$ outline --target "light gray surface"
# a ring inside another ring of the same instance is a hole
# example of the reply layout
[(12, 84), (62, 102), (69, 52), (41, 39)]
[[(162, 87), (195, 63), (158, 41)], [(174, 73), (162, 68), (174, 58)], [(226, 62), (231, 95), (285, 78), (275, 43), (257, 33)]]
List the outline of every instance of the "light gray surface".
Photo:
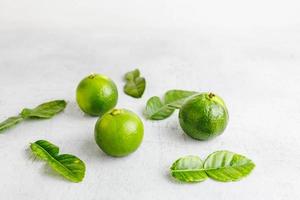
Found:
[[(35, 0), (25, 1), (0, 0), (0, 120), (15, 114), (24, 107), (32, 107), (44, 101), (59, 98), (65, 98), (69, 103), (65, 112), (51, 120), (31, 122), (26, 122), (0, 135), (0, 199), (13, 200), (51, 200), (115, 199), (146, 200), (187, 199), (254, 200), (294, 200), (300, 197), (299, 185), (300, 173), (300, 140), (299, 135), (300, 113), (300, 23), (299, 5), (292, 1), (271, 1), (252, 1), (245, 4), (240, 1), (214, 1), (210, 2), (157, 0), (151, 1), (42, 1)], [(148, 98), (154, 95), (162, 95), (166, 90), (175, 88), (204, 91), (212, 91), (223, 97), (228, 106), (231, 119), (224, 135), (207, 142), (194, 141), (182, 133), (178, 124), (177, 113), (165, 121), (153, 122), (144, 120), (145, 130), (144, 140), (137, 152), (125, 158), (111, 158), (103, 154), (93, 140), (93, 129), (96, 119), (83, 115), (74, 101), (75, 89), (79, 81), (91, 72), (102, 73), (112, 78), (118, 86), (120, 95), (118, 107), (130, 109), (142, 116), (142, 111)], [(173, 161), (184, 155), (198, 155), (204, 158), (211, 152), (224, 149), (243, 154), (254, 160), (257, 166), (251, 175), (242, 181), (233, 183), (220, 183), (210, 180), (197, 184), (178, 184), (169, 177), (168, 170)], [(82, 183), (74, 184), (66, 181), (53, 173), (41, 162), (33, 161), (27, 150), (29, 143), (39, 139), (46, 139), (61, 147), (61, 152), (74, 154), (85, 160), (87, 167), (86, 177)], [(137, 100), (123, 94), (122, 74), (136, 67), (140, 68), (147, 81), (147, 89), (142, 99)]]

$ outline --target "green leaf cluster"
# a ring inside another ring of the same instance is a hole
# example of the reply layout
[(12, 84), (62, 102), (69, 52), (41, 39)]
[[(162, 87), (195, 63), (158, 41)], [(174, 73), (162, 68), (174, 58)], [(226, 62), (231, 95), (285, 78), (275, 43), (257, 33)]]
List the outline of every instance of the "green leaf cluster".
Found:
[(237, 181), (249, 175), (256, 165), (249, 159), (242, 155), (237, 154), (229, 151), (216, 151), (208, 156), (204, 162), (197, 156), (188, 156), (180, 158), (173, 163), (170, 169), (173, 177), (179, 181), (184, 182), (192, 183), (193, 182), (201, 182), (205, 180), (209, 177), (214, 180), (224, 182)]
[(137, 69), (134, 70), (129, 72), (125, 74), (125, 77), (126, 83), (124, 87), (124, 91), (126, 94), (135, 98), (141, 98), (144, 93), (146, 85), (146, 81), (144, 77), (140, 77), (140, 71)]
[(81, 182), (83, 179), (85, 175), (85, 166), (84, 162), (77, 157), (73, 155), (67, 154), (60, 154), (59, 156), (59, 147), (45, 140), (38, 140), (30, 145), (30, 148), (33, 154), (39, 158), (47, 162), (50, 167), (64, 177), (70, 181), (75, 182)]
[(154, 120), (162, 120), (167, 118), (172, 115), (172, 114), (175, 110), (176, 109), (180, 109), (186, 99), (191, 96), (197, 94), (197, 92), (191, 91), (182, 90), (178, 90), (174, 89), (176, 90), (171, 90), (167, 91), (164, 95), (163, 100), (156, 96), (151, 97), (147, 102), (147, 103), (146, 107), (144, 111), (144, 115), (149, 119)]
[(4, 121), (0, 123), (0, 132), (1, 132), (11, 127), (12, 127), (26, 119), (47, 119), (51, 118), (55, 115), (63, 111), (67, 105), (66, 101), (62, 100), (55, 100), (53, 101), (47, 102), (40, 105), (35, 108), (31, 109), (27, 108), (24, 108), (18, 116), (10, 117)]

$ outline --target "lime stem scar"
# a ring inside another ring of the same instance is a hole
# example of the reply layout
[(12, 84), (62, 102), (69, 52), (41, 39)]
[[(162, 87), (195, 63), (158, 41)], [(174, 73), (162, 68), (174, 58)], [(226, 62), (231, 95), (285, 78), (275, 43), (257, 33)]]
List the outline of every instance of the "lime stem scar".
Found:
[(120, 114), (122, 111), (119, 109), (113, 109), (110, 114), (114, 116)]
[(210, 98), (214, 97), (216, 95), (212, 93), (209, 93), (208, 97), (209, 95), (209, 99)]
[(97, 75), (95, 73), (91, 73), (88, 78), (92, 79)]

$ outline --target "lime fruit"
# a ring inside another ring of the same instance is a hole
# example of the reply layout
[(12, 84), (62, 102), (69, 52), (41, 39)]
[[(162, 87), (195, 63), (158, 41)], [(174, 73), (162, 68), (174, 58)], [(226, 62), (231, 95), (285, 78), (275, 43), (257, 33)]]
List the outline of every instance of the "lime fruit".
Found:
[(116, 106), (118, 98), (118, 93), (117, 88), (114, 82), (109, 78), (103, 75), (97, 74), (91, 74), (83, 79), (79, 84), (76, 91), (76, 99), (78, 104), (82, 111), (89, 115), (96, 116), (100, 116), (102, 115)]
[(128, 155), (136, 150), (140, 145), (142, 141), (144, 133), (144, 129), (143, 124), (140, 118), (134, 113), (128, 110), (124, 109), (113, 109), (112, 111), (108, 112), (99, 118), (95, 126), (95, 132), (94, 130), (95, 138), (96, 142), (102, 151), (111, 156), (120, 157)]
[(181, 108), (179, 113), (179, 117), (180, 125), (184, 132), (188, 135), (195, 139), (202, 140), (207, 140), (222, 134), (226, 127), (228, 122), (228, 111), (224, 102), (220, 97), (212, 93), (204, 93), (193, 96), (186, 101)]

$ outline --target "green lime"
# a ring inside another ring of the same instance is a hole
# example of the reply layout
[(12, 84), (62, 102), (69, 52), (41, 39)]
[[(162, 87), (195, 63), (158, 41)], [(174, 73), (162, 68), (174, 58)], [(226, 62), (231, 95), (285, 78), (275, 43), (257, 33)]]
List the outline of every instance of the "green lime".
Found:
[(90, 115), (95, 116), (100, 116), (102, 115), (116, 106), (118, 98), (118, 93), (117, 88), (114, 82), (106, 76), (98, 74), (92, 74), (83, 79), (79, 84), (77, 88), (76, 95), (77, 102), (82, 111)]
[(181, 108), (179, 113), (179, 117), (180, 125), (186, 134), (190, 136), (195, 139), (202, 140), (207, 140), (222, 134), (226, 127), (228, 122), (228, 112), (225, 104), (223, 100), (218, 96), (212, 93), (204, 93), (193, 96), (187, 100)]
[(99, 118), (95, 126), (95, 138), (96, 142), (101, 149), (107, 154), (111, 156), (118, 157), (125, 156), (135, 151), (140, 145), (142, 141), (144, 132), (143, 124), (140, 118), (134, 113), (128, 110), (122, 109), (113, 109), (112, 111), (108, 112)]

